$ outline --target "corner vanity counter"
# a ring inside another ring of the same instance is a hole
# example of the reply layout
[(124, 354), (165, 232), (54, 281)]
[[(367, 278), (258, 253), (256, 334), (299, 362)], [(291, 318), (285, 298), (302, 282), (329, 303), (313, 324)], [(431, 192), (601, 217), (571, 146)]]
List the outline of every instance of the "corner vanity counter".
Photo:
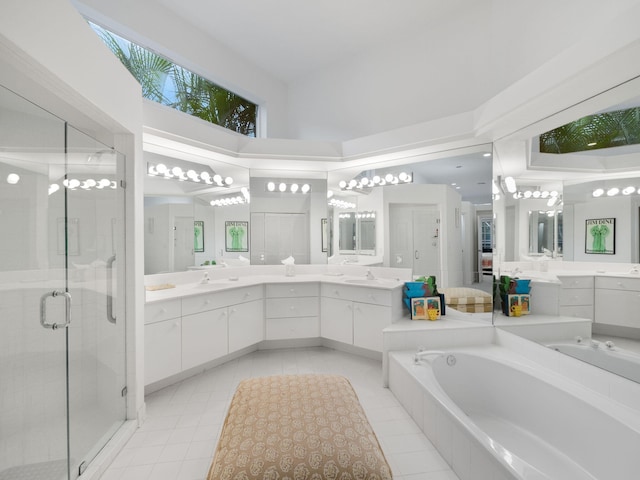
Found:
[(549, 271), (543, 272), (527, 269), (527, 265), (518, 264), (501, 269), (505, 272), (519, 270), (517, 277), (532, 279), (531, 299), (532, 311), (545, 314), (587, 319), (593, 322), (593, 332), (613, 335), (626, 336), (630, 331), (640, 338), (640, 318), (637, 313), (640, 309), (640, 275), (634, 265), (626, 264), (591, 264), (572, 262), (563, 265), (561, 261), (549, 262)]
[(279, 266), (246, 266), (146, 276), (145, 335), (145, 384), (150, 392), (192, 374), (257, 349), (259, 344), (269, 347), (324, 345), (355, 351), (365, 355), (381, 357), (383, 349), (382, 329), (403, 318), (402, 289), (405, 281), (411, 280), (411, 271), (407, 269), (348, 266), (296, 266), (295, 276), (286, 276), (284, 268)]

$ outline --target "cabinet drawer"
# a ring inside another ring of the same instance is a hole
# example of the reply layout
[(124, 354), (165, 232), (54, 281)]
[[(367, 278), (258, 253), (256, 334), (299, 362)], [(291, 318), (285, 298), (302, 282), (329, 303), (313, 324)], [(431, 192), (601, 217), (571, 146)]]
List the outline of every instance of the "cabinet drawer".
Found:
[(173, 318), (177, 318), (181, 316), (181, 299), (174, 299), (163, 301), (145, 304), (144, 324), (148, 324), (166, 320)]
[(270, 318), (266, 320), (266, 340), (272, 340), (303, 338), (316, 338), (320, 336), (319, 317), (292, 317), (290, 318)]
[(583, 318), (593, 320), (594, 316), (594, 307), (591, 305), (577, 305), (573, 306), (570, 305), (566, 306), (559, 306), (559, 315), (564, 316), (578, 318)]
[(182, 299), (182, 314), (187, 315), (206, 311), (237, 304), (262, 298), (262, 285), (244, 287), (235, 289), (213, 292), (201, 295), (187, 297)]
[(298, 298), (266, 298), (266, 317), (269, 318), (292, 317), (302, 317), (315, 316), (319, 315), (319, 301), (318, 297), (302, 297)]
[(571, 289), (564, 289), (564, 287), (561, 291), (560, 300), (560, 306), (583, 305), (593, 305), (593, 289), (587, 288), (581, 289), (577, 288)]
[(562, 289), (593, 288), (594, 284), (594, 276), (557, 276), (562, 283)]
[(266, 298), (283, 297), (298, 297), (319, 296), (319, 287), (318, 283), (313, 282), (311, 283), (293, 283), (271, 284), (266, 284)]
[(596, 277), (595, 283), (595, 287), (599, 289), (609, 289), (613, 290), (634, 291), (640, 291), (640, 278), (609, 277)]
[(401, 287), (390, 289), (384, 289), (364, 287), (358, 287), (346, 286), (335, 284), (323, 284), (321, 288), (321, 296), (329, 298), (336, 298), (377, 305), (392, 306), (392, 296), (397, 295), (401, 298)]

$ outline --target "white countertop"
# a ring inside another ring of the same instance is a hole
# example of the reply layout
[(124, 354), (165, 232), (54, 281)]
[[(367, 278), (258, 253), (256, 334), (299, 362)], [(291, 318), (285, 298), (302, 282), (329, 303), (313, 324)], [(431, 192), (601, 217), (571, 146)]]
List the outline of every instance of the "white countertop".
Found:
[[(364, 276), (346, 275), (339, 273), (310, 273), (290, 276), (273, 274), (261, 275), (250, 274), (242, 276), (236, 271), (229, 270), (230, 275), (225, 277), (212, 278), (206, 283), (197, 282), (183, 283), (176, 283), (174, 288), (169, 288), (161, 290), (147, 291), (145, 298), (147, 303), (215, 292), (221, 292), (231, 289), (267, 284), (307, 283), (318, 282), (344, 287), (362, 287), (389, 290), (402, 287), (405, 281), (410, 281), (396, 278), (377, 278), (370, 280)], [(148, 283), (149, 286), (155, 283)], [(172, 283), (163, 281), (162, 283)]]

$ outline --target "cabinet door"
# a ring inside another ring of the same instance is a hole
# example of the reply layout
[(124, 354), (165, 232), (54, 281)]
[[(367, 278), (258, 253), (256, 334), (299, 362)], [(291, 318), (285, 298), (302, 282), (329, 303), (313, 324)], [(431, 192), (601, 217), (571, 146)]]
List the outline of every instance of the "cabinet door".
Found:
[(391, 324), (391, 311), (390, 307), (361, 303), (354, 302), (353, 307), (353, 345), (378, 352), (383, 352), (383, 337), (382, 330)]
[(353, 344), (353, 302), (339, 299), (322, 297), (321, 302), (321, 322), (320, 331), (321, 337), (349, 344)]
[(163, 379), (180, 372), (181, 368), (181, 318), (177, 318), (145, 325), (144, 329), (145, 333), (145, 385), (150, 384)]
[(264, 338), (263, 304), (263, 300), (256, 300), (254, 301), (236, 305), (229, 307), (228, 314), (229, 352), (231, 353), (251, 345), (261, 342)]
[(189, 315), (182, 317), (182, 369), (184, 370), (207, 363), (228, 353), (228, 341), (227, 308), (221, 308), (215, 310)]
[(636, 291), (611, 290), (596, 288), (595, 292), (594, 321), (598, 323), (621, 326), (640, 328), (640, 320), (637, 315), (640, 310), (640, 292)]

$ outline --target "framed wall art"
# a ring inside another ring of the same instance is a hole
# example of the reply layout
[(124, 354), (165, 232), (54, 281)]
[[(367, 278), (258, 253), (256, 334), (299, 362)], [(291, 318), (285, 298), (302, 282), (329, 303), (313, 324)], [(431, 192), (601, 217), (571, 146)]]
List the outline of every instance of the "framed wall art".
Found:
[(585, 254), (615, 254), (615, 218), (600, 218), (596, 219), (585, 219)]
[(248, 252), (248, 247), (249, 221), (225, 221), (225, 250), (228, 252)]
[(194, 221), (194, 252), (199, 253), (204, 251), (204, 221)]

